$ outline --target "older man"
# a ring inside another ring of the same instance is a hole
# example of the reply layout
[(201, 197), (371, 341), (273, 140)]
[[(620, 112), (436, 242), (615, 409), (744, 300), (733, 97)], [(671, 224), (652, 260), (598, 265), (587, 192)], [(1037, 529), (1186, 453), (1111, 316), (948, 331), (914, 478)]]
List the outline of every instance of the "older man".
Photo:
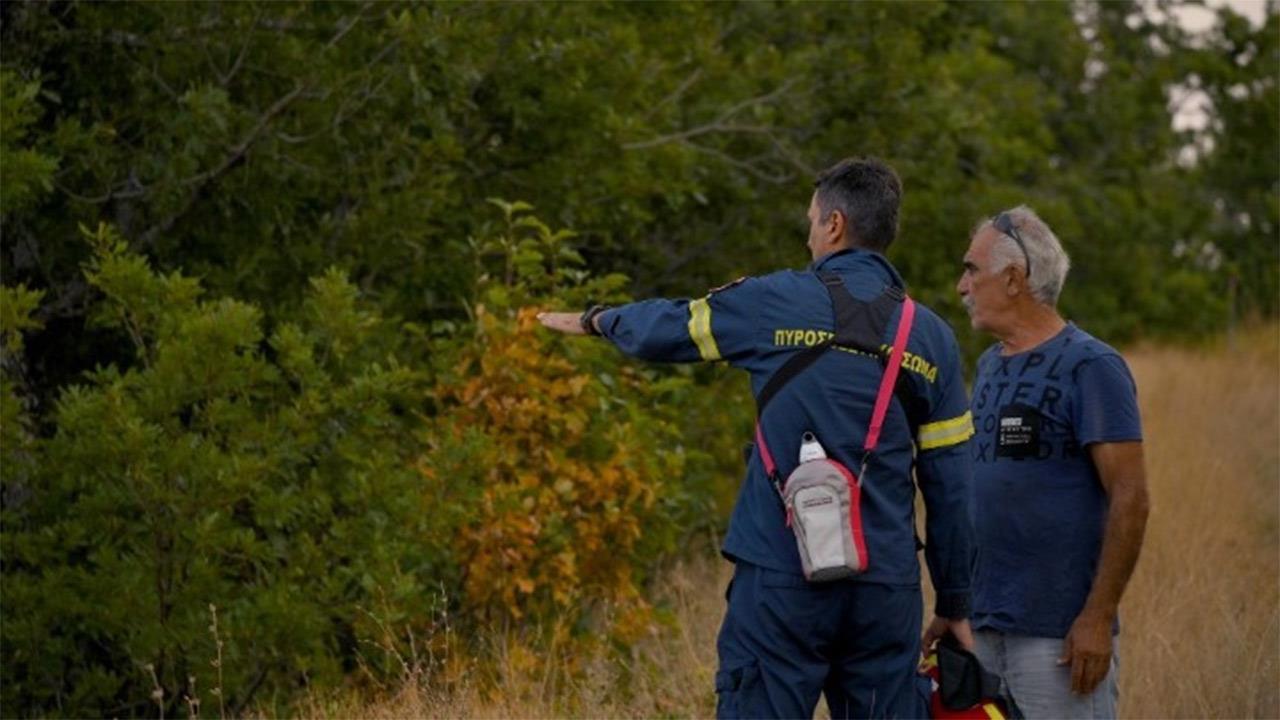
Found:
[(1114, 718), (1118, 699), (1116, 645), (1118, 604), (1140, 552), (1148, 510), (1136, 386), (1124, 360), (1115, 350), (1062, 318), (1055, 306), (1069, 268), (1068, 257), (1050, 228), (1030, 209), (1021, 205), (980, 224), (973, 234), (957, 289), (976, 329), (990, 333), (998, 341), (980, 357), (971, 402), (976, 433), (971, 445), (975, 461), (972, 503), (978, 557), (974, 579), (972, 625), (980, 661), (999, 676), (1012, 701), (1029, 718)]

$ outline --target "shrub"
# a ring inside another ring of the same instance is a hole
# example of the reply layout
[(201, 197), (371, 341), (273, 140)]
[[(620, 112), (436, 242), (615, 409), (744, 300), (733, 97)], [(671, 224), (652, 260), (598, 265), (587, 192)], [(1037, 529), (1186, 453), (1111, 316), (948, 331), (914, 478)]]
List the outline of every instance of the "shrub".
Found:
[(642, 592), (656, 565), (691, 536), (717, 528), (716, 500), (739, 474), (734, 448), (750, 422), (746, 406), (722, 402), (724, 378), (711, 369), (658, 368), (624, 360), (606, 342), (554, 336), (536, 326), (536, 308), (622, 300), (623, 276), (590, 277), (564, 231), (552, 232), (521, 203), (500, 203), (506, 225), (494, 238), (473, 243), (479, 281), (469, 322), (421, 325), (381, 318), (339, 270), (314, 279), (294, 320), (270, 322), (256, 306), (228, 298), (205, 298), (199, 282), (177, 272), (161, 275), (105, 225), (85, 232), (94, 250), (85, 275), (100, 294), (91, 321), (126, 344), (129, 362), (99, 367), (60, 392), (47, 433), (28, 422), (20, 378), (23, 333), (40, 330), (30, 316), (39, 296), (21, 287), (3, 289), (0, 324), (3, 343), (4, 499), (0, 551), (5, 619), (0, 631), (2, 714), (100, 716), (173, 714), (201, 698), (232, 714), (251, 706), (281, 712), (303, 687), (315, 690), (362, 678), (376, 682), (413, 670), (462, 672), (467, 659), (434, 660), (468, 645), (481, 625), (584, 627), (593, 621), (621, 648), (661, 619)]
[[(104, 226), (89, 234), (96, 252), (86, 274), (104, 296), (94, 320), (129, 337), (136, 361), (129, 367), (101, 367), (62, 393), (53, 416), (57, 433), (37, 445), (38, 467), (26, 478), (5, 477), (6, 496), (21, 492), (25, 502), (4, 504), (3, 714), (139, 715), (154, 701), (168, 714), (199, 692), (218, 690), (232, 712), (251, 701), (273, 703), (304, 683), (336, 683), (355, 663), (369, 621), (360, 608), (378, 607), (390, 617), (420, 612), (428, 578), (449, 576), (450, 564), (411, 466), (415, 404), (421, 403), (426, 376), (395, 359), (396, 328), (362, 307), (355, 289), (337, 270), (313, 280), (300, 323), (281, 323), (268, 333), (257, 307), (228, 299), (201, 299), (199, 283), (180, 274), (160, 275)], [(218, 610), (220, 638), (210, 634), (211, 604)], [(216, 639), (224, 642), (221, 667), (215, 669)]]

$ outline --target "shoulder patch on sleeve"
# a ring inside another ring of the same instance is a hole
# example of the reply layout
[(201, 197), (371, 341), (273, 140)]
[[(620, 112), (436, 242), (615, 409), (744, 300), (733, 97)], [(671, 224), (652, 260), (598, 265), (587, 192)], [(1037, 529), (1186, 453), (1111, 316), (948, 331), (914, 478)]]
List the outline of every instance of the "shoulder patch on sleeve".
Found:
[(713, 288), (708, 291), (708, 295), (714, 294), (720, 292), (730, 289), (745, 282), (748, 278), (748, 276), (742, 276), (726, 284)]

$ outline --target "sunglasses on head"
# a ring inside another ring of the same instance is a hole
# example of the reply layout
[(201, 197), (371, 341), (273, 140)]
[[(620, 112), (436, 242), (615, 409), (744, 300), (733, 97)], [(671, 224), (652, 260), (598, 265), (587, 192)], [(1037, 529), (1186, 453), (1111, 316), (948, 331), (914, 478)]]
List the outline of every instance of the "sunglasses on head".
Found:
[(1024, 243), (1017, 231), (1012, 218), (1007, 212), (1001, 212), (992, 220), (992, 226), (999, 232), (1012, 238), (1017, 244), (1023, 253), (1026, 264), (1026, 274), (1028, 278), (1031, 273), (1031, 265), (1028, 252)]

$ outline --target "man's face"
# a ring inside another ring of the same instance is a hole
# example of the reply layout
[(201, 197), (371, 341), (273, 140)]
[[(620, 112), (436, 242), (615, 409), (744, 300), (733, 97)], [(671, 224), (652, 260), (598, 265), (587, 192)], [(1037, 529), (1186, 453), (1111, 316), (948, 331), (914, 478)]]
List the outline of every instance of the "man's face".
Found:
[(956, 288), (970, 317), (974, 329), (991, 332), (994, 328), (994, 324), (1010, 306), (1011, 299), (1007, 291), (1009, 276), (1007, 268), (992, 273), (994, 262), (992, 248), (1001, 235), (989, 224), (973, 236), (969, 248), (964, 257), (962, 273)]

